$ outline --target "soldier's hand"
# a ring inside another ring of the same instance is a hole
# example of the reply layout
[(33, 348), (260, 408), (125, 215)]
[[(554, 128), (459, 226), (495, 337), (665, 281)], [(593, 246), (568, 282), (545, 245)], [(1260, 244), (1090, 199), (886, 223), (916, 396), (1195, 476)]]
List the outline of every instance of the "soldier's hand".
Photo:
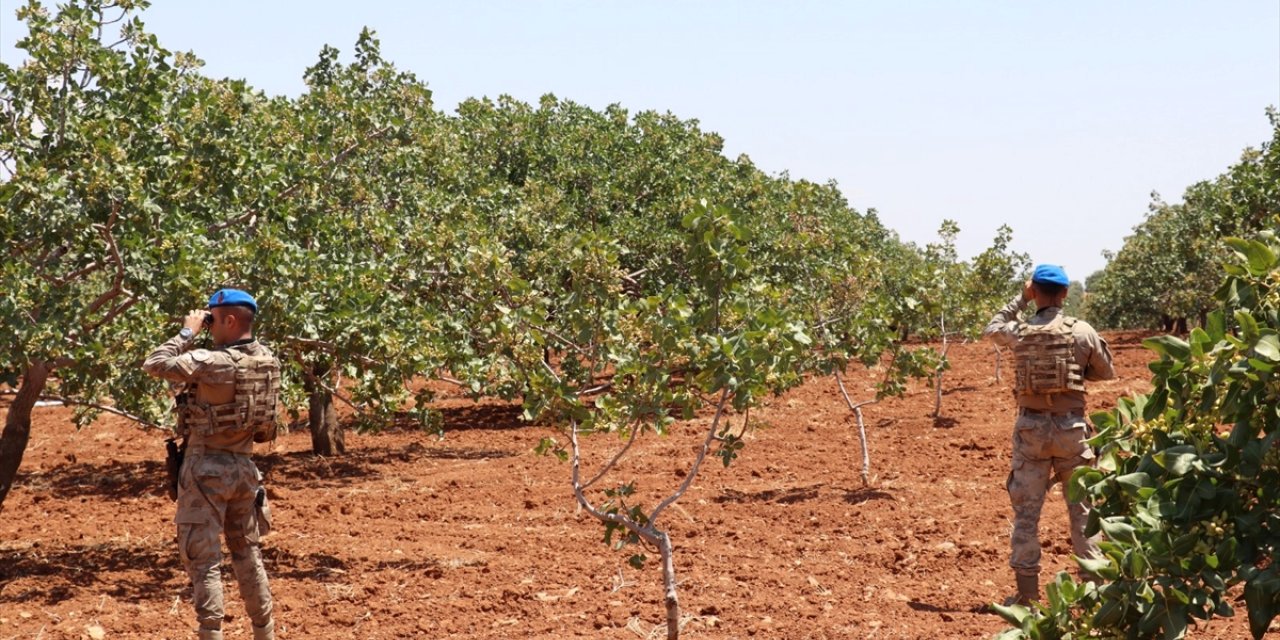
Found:
[(189, 329), (194, 333), (198, 334), (204, 328), (204, 319), (209, 313), (206, 309), (190, 310), (183, 320), (183, 326)]
[(1024, 301), (1031, 301), (1035, 299), (1035, 292), (1032, 280), (1027, 280), (1024, 286), (1022, 296)]

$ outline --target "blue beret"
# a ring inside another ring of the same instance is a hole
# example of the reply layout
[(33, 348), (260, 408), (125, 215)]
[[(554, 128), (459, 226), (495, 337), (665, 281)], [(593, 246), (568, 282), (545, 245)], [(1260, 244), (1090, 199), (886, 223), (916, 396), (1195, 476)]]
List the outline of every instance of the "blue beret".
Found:
[(243, 291), (235, 289), (222, 289), (213, 294), (209, 300), (208, 308), (224, 306), (245, 306), (251, 309), (256, 314), (258, 310), (257, 304), (254, 298), (249, 294)]
[(1057, 265), (1042, 264), (1035, 267), (1032, 279), (1033, 282), (1055, 284), (1065, 286), (1069, 286), (1070, 282), (1063, 268)]

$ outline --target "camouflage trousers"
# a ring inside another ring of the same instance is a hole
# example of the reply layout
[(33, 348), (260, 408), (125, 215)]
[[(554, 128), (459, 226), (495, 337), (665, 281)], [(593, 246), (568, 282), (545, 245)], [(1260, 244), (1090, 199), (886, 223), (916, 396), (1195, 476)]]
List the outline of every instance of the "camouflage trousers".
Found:
[[(1014, 512), (1010, 565), (1017, 575), (1038, 575), (1041, 563), (1041, 547), (1039, 537), (1039, 523), (1045, 498), (1053, 483), (1062, 482), (1065, 488), (1075, 468), (1093, 464), (1094, 453), (1084, 441), (1091, 436), (1089, 427), (1081, 414), (1063, 415), (1020, 414), (1016, 422), (1013, 437), (1012, 468), (1006, 484)], [(1093, 557), (1098, 551), (1095, 541), (1086, 537), (1084, 532), (1088, 519), (1089, 505), (1067, 501), (1073, 553), (1079, 557)]]
[(258, 517), (255, 510), (255, 501), (260, 483), (260, 476), (254, 464), (247, 456), (217, 452), (189, 453), (181, 470), (175, 520), (178, 536), (178, 547), (182, 562), (193, 584), (193, 599), (199, 625), (202, 630), (220, 630), (225, 611), (221, 575), (222, 552), (220, 535), (224, 531), (238, 585), (248, 616), (256, 628), (272, 626), (273, 603), (259, 547)]

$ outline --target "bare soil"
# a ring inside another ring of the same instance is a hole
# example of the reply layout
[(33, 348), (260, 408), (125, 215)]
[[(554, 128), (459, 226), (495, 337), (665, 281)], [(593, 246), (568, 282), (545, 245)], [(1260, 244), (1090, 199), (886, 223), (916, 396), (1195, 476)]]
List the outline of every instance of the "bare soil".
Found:
[[(676, 565), (688, 638), (988, 638), (1006, 625), (982, 608), (1013, 589), (1007, 562), (1011, 511), (1005, 491), (1014, 405), (1006, 383), (996, 383), (990, 345), (953, 346), (942, 420), (932, 420), (933, 393), (925, 384), (914, 385), (908, 395), (866, 409), (874, 481), (862, 487), (857, 430), (832, 378), (815, 379), (755, 411), (743, 456), (728, 468), (712, 458), (665, 521), (676, 547)], [(531, 451), (552, 429), (524, 425), (515, 407), (442, 396), (446, 435), (401, 430), (348, 436), (349, 455), (330, 459), (311, 455), (307, 433), (294, 432), (256, 454), (269, 482), (277, 523), (264, 545), (281, 638), (664, 638), (660, 568), (652, 561), (639, 571), (626, 564), (634, 548), (615, 552), (604, 545), (601, 525), (574, 507), (567, 464)], [(0, 638), (193, 638), (194, 617), (174, 544), (173, 505), (163, 493), (163, 436), (109, 415), (76, 432), (64, 407), (37, 408), (31, 442), (16, 485), (0, 517)], [(683, 481), (710, 416), (677, 425), (669, 436), (642, 438), (614, 475), (618, 482), (635, 481), (648, 504)], [(1109, 335), (1118, 363), (1119, 379), (1091, 386), (1092, 408), (1108, 408), (1121, 395), (1146, 390), (1148, 354), (1132, 334)], [(1047, 578), (1072, 567), (1061, 491), (1055, 489), (1042, 521)], [(1248, 638), (1242, 603), (1236, 618), (1198, 625), (1187, 637), (1199, 640)], [(227, 565), (227, 638), (249, 638), (248, 623)], [(621, 442), (609, 436), (588, 439), (588, 472)], [(852, 371), (848, 386), (857, 399), (871, 395), (872, 378), (866, 371)]]

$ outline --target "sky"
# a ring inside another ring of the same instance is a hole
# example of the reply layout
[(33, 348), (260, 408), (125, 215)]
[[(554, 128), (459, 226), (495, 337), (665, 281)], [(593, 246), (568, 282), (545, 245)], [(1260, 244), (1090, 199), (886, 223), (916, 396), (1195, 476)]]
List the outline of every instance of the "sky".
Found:
[[(1061, 264), (1078, 281), (1106, 265), (1103, 250), (1117, 250), (1148, 210), (1152, 191), (1175, 203), (1188, 185), (1222, 174), (1247, 148), (1271, 139), (1266, 107), (1280, 104), (1280, 4), (1277, 0), (1016, 2), (988, 0), (772, 1), (720, 0), (633, 2), (547, 0), (459, 1), (220, 0), (216, 2), (160, 0), (140, 16), (167, 49), (196, 52), (209, 76), (242, 78), (269, 94), (297, 95), (303, 88), (302, 73), (327, 43), (349, 55), (362, 26), (377, 31), (384, 57), (429, 83), (437, 108), (450, 112), (465, 98), (506, 94), (531, 103), (547, 92), (600, 109), (615, 102), (631, 110), (669, 111), (722, 135), (729, 158), (745, 153), (763, 170), (821, 182), (835, 180), (854, 208), (871, 209), (906, 241), (932, 242), (943, 219), (954, 219), (962, 229), (957, 247), (966, 258), (988, 247), (1002, 223), (1014, 228), (1014, 250), (1028, 252), (1034, 262)], [(23, 55), (13, 45), (26, 32), (13, 13), (25, 0), (0, 0), (0, 61), (15, 65)]]

